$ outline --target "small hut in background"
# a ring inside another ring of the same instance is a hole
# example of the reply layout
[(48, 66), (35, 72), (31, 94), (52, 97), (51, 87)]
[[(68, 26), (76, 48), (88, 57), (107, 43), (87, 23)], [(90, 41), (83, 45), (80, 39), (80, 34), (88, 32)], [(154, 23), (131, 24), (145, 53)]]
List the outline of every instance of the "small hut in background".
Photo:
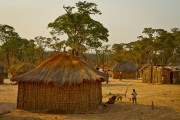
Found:
[(153, 78), (152, 79), (152, 83), (156, 83), (169, 84), (173, 84), (173, 77), (172, 70), (169, 68), (168, 68), (161, 66), (163, 67), (159, 66), (153, 66), (153, 74), (152, 72), (153, 76), (152, 74)]
[(176, 84), (180, 83), (180, 70), (176, 70), (175, 68), (167, 66), (153, 66), (153, 79), (152, 83), (156, 83), (169, 84)]
[(143, 83), (152, 83), (152, 66), (150, 64), (146, 64), (142, 66), (138, 71), (142, 80)]
[(166, 66), (156, 66), (147, 65), (143, 66), (140, 70), (140, 71), (142, 75), (142, 82), (145, 83), (153, 83), (168, 84), (176, 84), (180, 83), (180, 70), (177, 70), (172, 67)]
[(124, 64), (119, 64), (115, 65), (112, 69), (113, 73), (112, 77), (113, 75), (113, 79), (119, 79), (121, 76), (121, 79), (136, 79), (137, 77), (137, 68), (134, 64), (128, 63)]
[(173, 73), (174, 79), (173, 80), (175, 84), (180, 84), (180, 70), (174, 70)]
[(67, 113), (88, 113), (97, 110), (98, 104), (102, 102), (102, 87), (101, 82), (102, 82), (108, 79), (106, 75), (98, 71), (92, 66), (87, 63), (83, 60), (81, 58), (70, 55), (66, 53), (60, 53), (45, 61), (34, 69), (24, 74), (20, 75), (13, 79), (14, 81), (18, 81), (18, 89), (17, 108), (20, 109), (50, 112)]

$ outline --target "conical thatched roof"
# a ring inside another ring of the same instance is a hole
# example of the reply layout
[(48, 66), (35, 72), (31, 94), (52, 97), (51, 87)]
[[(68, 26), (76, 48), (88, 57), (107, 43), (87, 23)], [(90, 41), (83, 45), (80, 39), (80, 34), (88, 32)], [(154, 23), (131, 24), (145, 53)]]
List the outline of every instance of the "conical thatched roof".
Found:
[(108, 79), (106, 75), (96, 70), (95, 68), (84, 61), (79, 57), (73, 56), (66, 53), (59, 53), (53, 57), (48, 59), (34, 69), (24, 74), (18, 76), (12, 79), (13, 81), (30, 82), (37, 82), (50, 83), (61, 84), (61, 85), (66, 83), (71, 84), (78, 84), (83, 82), (83, 80), (89, 81), (94, 80), (100, 81), (104, 81)]
[(134, 64), (130, 63), (125, 63), (127, 64), (117, 64), (114, 66), (113, 66), (112, 70), (125, 71), (136, 71), (137, 69), (137, 68)]

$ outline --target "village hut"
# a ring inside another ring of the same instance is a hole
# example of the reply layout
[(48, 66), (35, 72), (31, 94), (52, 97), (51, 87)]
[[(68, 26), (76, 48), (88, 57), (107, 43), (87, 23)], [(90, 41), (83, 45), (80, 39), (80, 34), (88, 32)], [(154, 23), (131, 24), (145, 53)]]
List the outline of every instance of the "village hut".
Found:
[(34, 69), (24, 74), (21, 74), (11, 80), (18, 81), (18, 89), (17, 108), (20, 109), (30, 110), (44, 112), (73, 113), (88, 113), (93, 112), (97, 110), (98, 106), (102, 101), (102, 87), (101, 82), (102, 82), (108, 79), (106, 75), (98, 71), (93, 67), (79, 57), (73, 56), (66, 53), (60, 53), (48, 59)]
[(174, 80), (173, 78), (174, 84), (180, 84), (180, 70), (174, 70), (173, 72)]
[(113, 75), (113, 79), (136, 79), (137, 77), (137, 68), (134, 64), (130, 63), (125, 63), (127, 64), (116, 64), (112, 69), (113, 73), (112, 77)]
[(153, 66), (149, 64), (147, 64), (143, 66), (142, 67), (139, 71), (140, 75), (141, 73), (142, 81), (143, 83), (164, 84), (176, 84), (180, 83), (180, 70), (174, 69), (173, 67), (167, 66)]
[(156, 83), (167, 84), (176, 84), (180, 83), (180, 70), (177, 70), (172, 67), (166, 66), (153, 66), (153, 76), (152, 83)]
[(152, 77), (153, 75), (152, 82), (153, 83), (157, 83), (168, 84), (172, 84), (173, 82), (172, 70), (169, 68), (167, 68), (163, 66), (153, 66), (153, 70)]
[(142, 66), (138, 71), (139, 73), (143, 83), (152, 83), (152, 65), (148, 64), (146, 64)]

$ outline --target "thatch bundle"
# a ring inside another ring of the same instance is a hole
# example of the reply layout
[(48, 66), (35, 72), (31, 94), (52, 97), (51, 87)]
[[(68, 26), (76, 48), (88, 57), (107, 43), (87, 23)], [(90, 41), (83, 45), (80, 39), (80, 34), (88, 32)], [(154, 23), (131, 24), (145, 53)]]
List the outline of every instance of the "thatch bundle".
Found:
[(72, 56), (65, 53), (60, 53), (55, 56), (45, 61), (34, 69), (24, 74), (18, 76), (11, 80), (18, 81), (19, 85), (18, 94), (18, 103), (17, 107), (21, 109), (34, 110), (41, 110), (52, 111), (64, 113), (86, 113), (97, 109), (98, 103), (102, 101), (102, 95), (101, 82), (102, 82), (108, 79), (106, 75), (98, 71), (86, 62), (79, 57)]
[(25, 63), (19, 63), (12, 66), (11, 67), (10, 71), (13, 77), (14, 77), (21, 74), (25, 73), (35, 68), (35, 65), (27, 62)]

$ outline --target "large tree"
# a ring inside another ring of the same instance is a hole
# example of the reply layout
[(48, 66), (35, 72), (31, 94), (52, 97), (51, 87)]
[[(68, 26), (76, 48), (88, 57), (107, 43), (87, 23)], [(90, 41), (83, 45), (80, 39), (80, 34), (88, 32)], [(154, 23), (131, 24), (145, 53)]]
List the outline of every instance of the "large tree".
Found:
[(51, 34), (56, 35), (61, 35), (65, 34), (69, 37), (68, 38), (66, 41), (66, 45), (72, 48), (73, 54), (75, 53), (77, 54), (81, 52), (84, 52), (85, 48), (90, 47), (92, 47), (97, 48), (102, 46), (102, 42), (107, 42), (108, 40), (108, 30), (99, 22), (91, 18), (91, 15), (99, 14), (100, 16), (101, 12), (97, 9), (97, 5), (94, 3), (92, 3), (84, 1), (85, 2), (80, 2), (76, 3), (77, 12), (73, 12), (73, 9), (76, 7), (69, 7), (71, 6), (65, 7), (64, 5), (63, 9), (64, 8), (66, 12), (65, 14), (60, 16), (53, 22), (48, 24), (48, 27), (52, 29)]
[(16, 33), (14, 28), (8, 25), (1, 25), (0, 23), (0, 41), (1, 45), (5, 46), (2, 48), (5, 52), (6, 56), (7, 65), (8, 69), (10, 65), (10, 54), (11, 50), (9, 46), (10, 46), (9, 42), (16, 39), (19, 39), (19, 37), (18, 33)]
[(174, 37), (174, 43), (173, 41), (174, 46), (174, 50), (173, 53), (174, 53), (171, 60), (172, 60), (172, 63), (174, 63), (178, 65), (180, 65), (180, 29), (178, 28), (175, 28), (171, 29), (173, 37)]

